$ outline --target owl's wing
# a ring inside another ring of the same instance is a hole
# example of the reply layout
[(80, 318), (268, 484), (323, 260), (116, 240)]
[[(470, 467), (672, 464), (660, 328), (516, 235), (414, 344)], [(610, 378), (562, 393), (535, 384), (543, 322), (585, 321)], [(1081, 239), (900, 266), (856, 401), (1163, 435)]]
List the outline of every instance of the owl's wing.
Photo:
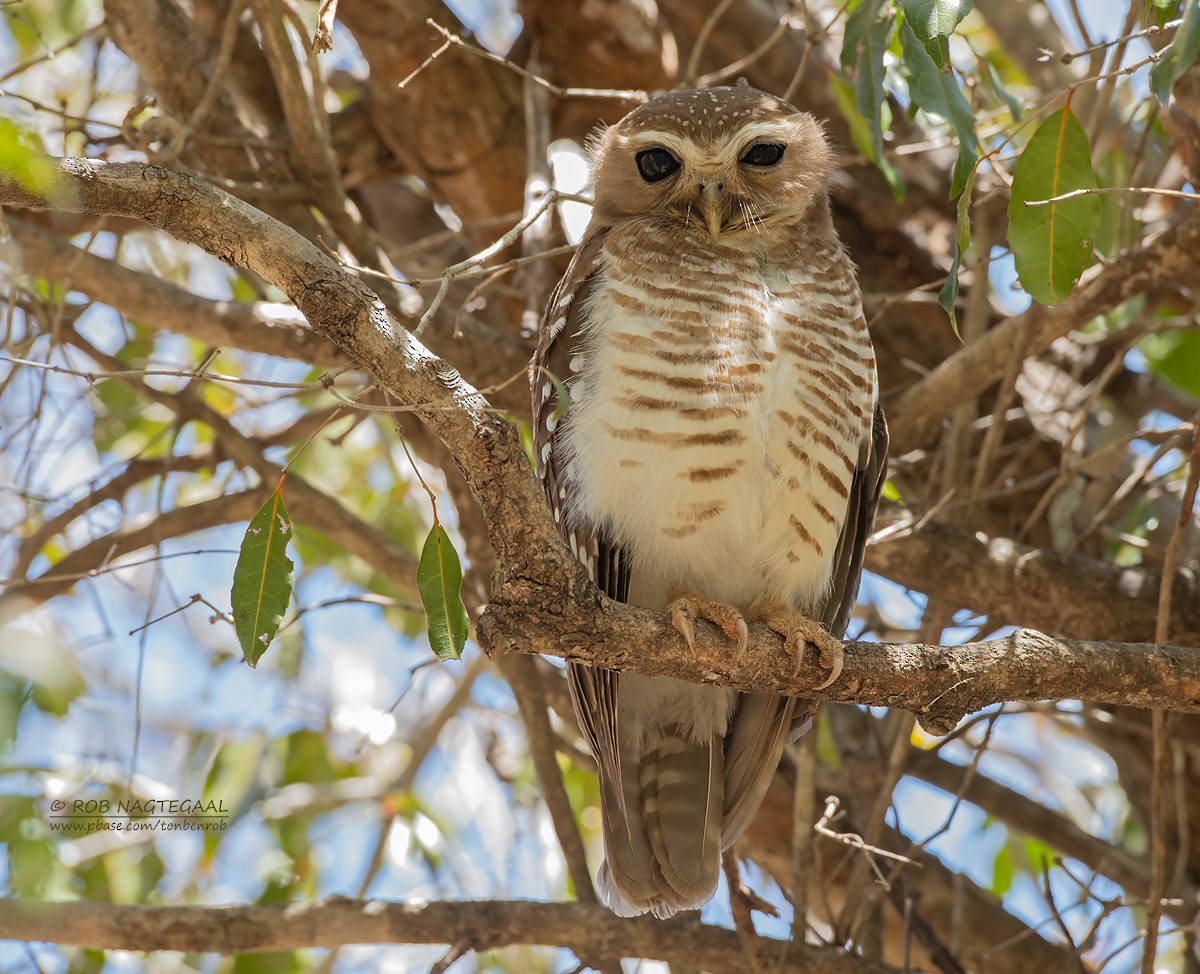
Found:
[(889, 434), (881, 406), (876, 405), (870, 437), (863, 440), (849, 493), (847, 513), (834, 557), (831, 590), (819, 619), (831, 633), (839, 638), (843, 636), (856, 600), (863, 563), (866, 543), (871, 532), (880, 495), (886, 476)]
[[(570, 422), (570, 395), (582, 340), (581, 327), (588, 296), (593, 286), (597, 262), (606, 232), (603, 228), (587, 235), (552, 295), (540, 327), (538, 347), (531, 367), (533, 418), (533, 440), (536, 466), (561, 535), (586, 568), (593, 583), (608, 596), (621, 602), (627, 599), (630, 573), (625, 552), (606, 538), (600, 528), (572, 514), (570, 489), (565, 481), (560, 445)], [(581, 729), (597, 759), (608, 767), (612, 780), (621, 780), (617, 735), (617, 671), (569, 663), (568, 681)]]

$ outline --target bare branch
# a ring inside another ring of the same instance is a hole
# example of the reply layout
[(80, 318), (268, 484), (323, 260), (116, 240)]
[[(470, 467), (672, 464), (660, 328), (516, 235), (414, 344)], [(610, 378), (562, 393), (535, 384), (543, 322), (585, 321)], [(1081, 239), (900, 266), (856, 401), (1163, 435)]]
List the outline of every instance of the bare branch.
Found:
[(962, 793), (965, 800), (980, 807), (993, 817), (1029, 835), (1053, 837), (1053, 847), (1061, 853), (1114, 880), (1136, 897), (1147, 898), (1150, 890), (1150, 873), (1145, 861), (1120, 846), (1111, 844), (1081, 828), (1063, 814), (1045, 806), (985, 775), (977, 774), (965, 783), (965, 769), (927, 752), (914, 752), (905, 771), (951, 794)]
[(1200, 194), (1178, 190), (1150, 187), (1096, 187), (1076, 190), (1041, 200), (1032, 200), (1023, 202), (1025, 207), (1039, 207), (1087, 195), (1122, 194), (1150, 194), (1188, 200), (1200, 200)]
[[(1003, 538), (985, 538), (974, 532), (931, 521), (909, 534), (867, 547), (866, 568), (922, 592), (937, 591), (951, 604), (987, 613), (998, 623), (1025, 624), (1053, 633), (1085, 639), (1102, 637), (1121, 642), (1153, 642), (1161, 573), (1146, 568), (1113, 566), (1086, 556), (1040, 548)], [(1186, 645), (1200, 645), (1200, 576), (1191, 571), (1176, 571), (1173, 577), (1172, 641)]]
[(964, 715), (998, 702), (1068, 699), (1200, 713), (1200, 649), (1161, 645), (1058, 639), (1027, 629), (999, 639), (949, 646), (846, 642), (845, 665), (839, 681), (824, 690), (813, 690), (825, 672), (813, 661), (794, 674), (793, 659), (783, 651), (780, 638), (762, 626), (752, 626), (749, 647), (738, 656), (715, 628), (705, 625), (693, 653), (665, 616), (598, 597), (593, 601), (564, 598), (561, 590), (547, 590), (540, 599), (526, 586), (526, 597), (513, 604), (502, 587), (480, 622), (480, 643), (493, 654), (508, 649), (557, 656), (578, 662), (754, 692), (770, 692), (910, 710), (931, 734), (948, 733)]
[(8, 225), (20, 248), (25, 269), (49, 280), (68, 282), (71, 290), (78, 290), (148, 326), (185, 335), (208, 344), (297, 359), (328, 366), (343, 365), (349, 360), (325, 339), (318, 337), (294, 308), (270, 302), (217, 301), (201, 297), (150, 274), (135, 271), (72, 245), (61, 237), (14, 219)]
[[(322, 902), (228, 907), (115, 905), (82, 902), (42, 903), (9, 899), (0, 901), (0, 939), (55, 942), (98, 949), (213, 951), (224, 953), (290, 950), (367, 943), (466, 944), (476, 951), (520, 944), (564, 945), (585, 959), (643, 957), (703, 968), (713, 974), (740, 974), (745, 968), (745, 954), (737, 933), (691, 920), (622, 919), (602, 908), (581, 904), (492, 901), (405, 903), (337, 898)], [(795, 944), (782, 970), (812, 974), (897, 974), (897, 969), (827, 949)], [(780, 942), (760, 937), (765, 956), (775, 956)]]

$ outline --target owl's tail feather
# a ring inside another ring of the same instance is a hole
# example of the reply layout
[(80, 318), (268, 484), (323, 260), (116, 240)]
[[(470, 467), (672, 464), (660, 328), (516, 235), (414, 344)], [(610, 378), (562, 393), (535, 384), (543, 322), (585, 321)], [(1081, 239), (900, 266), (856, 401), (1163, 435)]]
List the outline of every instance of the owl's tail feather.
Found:
[(775, 774), (785, 745), (788, 741), (797, 704), (795, 699), (756, 693), (742, 695), (725, 743), (724, 820), (721, 849), (728, 849), (747, 828), (758, 809)]
[(638, 764), (633, 755), (623, 754), (620, 769), (620, 781), (616, 781), (611, 766), (602, 759), (599, 763), (599, 777), (603, 835), (606, 858), (598, 873), (597, 882), (602, 899), (619, 916), (633, 916), (648, 913), (658, 893), (661, 879), (657, 874), (654, 855), (647, 837), (642, 805), (638, 797)]
[(681, 910), (698, 908), (710, 899), (717, 885), (724, 801), (724, 746), (718, 734), (703, 746), (670, 731), (638, 760), (638, 754), (623, 751), (621, 775), (626, 807), (623, 815), (611, 783), (601, 774), (606, 861), (597, 876), (602, 896), (609, 907), (622, 916), (648, 912), (665, 918)]

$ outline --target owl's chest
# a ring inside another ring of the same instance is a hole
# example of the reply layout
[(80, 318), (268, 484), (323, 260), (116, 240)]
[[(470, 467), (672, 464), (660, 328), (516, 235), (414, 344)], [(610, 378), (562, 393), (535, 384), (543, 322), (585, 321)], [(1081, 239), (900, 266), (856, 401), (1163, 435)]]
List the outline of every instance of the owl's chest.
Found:
[(779, 418), (795, 412), (805, 390), (792, 364), (804, 341), (802, 299), (755, 265), (716, 265), (683, 281), (651, 279), (610, 267), (589, 296), (580, 357), (570, 390), (570, 434), (567, 470), (576, 509), (604, 526), (613, 538), (650, 564), (713, 558), (712, 572), (728, 569), (731, 553), (751, 547), (792, 477), (793, 456), (783, 444), (794, 432)]

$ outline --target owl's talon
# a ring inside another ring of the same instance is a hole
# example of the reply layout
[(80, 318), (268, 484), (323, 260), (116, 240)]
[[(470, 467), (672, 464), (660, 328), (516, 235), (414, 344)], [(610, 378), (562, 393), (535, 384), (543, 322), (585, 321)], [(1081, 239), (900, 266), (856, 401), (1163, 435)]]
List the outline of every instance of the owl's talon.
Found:
[(712, 622), (722, 630), (728, 638), (737, 643), (739, 653), (748, 647), (749, 629), (740, 612), (732, 606), (706, 599), (695, 593), (683, 593), (672, 599), (668, 606), (673, 626), (683, 635), (692, 651), (696, 649), (693, 619), (700, 618)]
[(834, 652), (827, 652), (825, 648), (821, 649), (820, 658), (821, 664), (831, 670), (831, 675), (823, 682), (812, 688), (818, 690), (828, 687), (838, 679), (844, 666), (844, 651), (839, 641)]
[(685, 607), (672, 605), (671, 614), (672, 624), (684, 637), (690, 649), (696, 651), (695, 634), (692, 619)]
[(745, 652), (748, 647), (749, 635), (749, 629), (747, 624), (743, 618), (739, 616), (737, 622), (738, 648), (739, 654)]
[(765, 607), (756, 613), (756, 617), (784, 638), (786, 652), (795, 658), (793, 677), (798, 676), (803, 665), (807, 645), (811, 644), (817, 648), (821, 665), (832, 672), (824, 682), (813, 686), (814, 690), (824, 689), (836, 681), (842, 672), (844, 661), (844, 650), (841, 642), (816, 621), (802, 614), (778, 605)]

